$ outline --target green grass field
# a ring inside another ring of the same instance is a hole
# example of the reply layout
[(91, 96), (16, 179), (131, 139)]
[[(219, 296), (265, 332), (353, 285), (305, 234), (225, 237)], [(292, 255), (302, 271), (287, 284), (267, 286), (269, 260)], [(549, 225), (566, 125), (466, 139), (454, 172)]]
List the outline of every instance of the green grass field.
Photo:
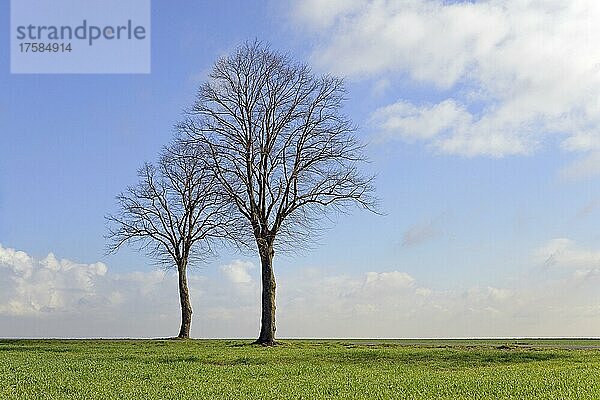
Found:
[(272, 348), (257, 347), (240, 340), (193, 340), (187, 341), (151, 340), (0, 340), (0, 399), (322, 399), (340, 398), (347, 399), (600, 399), (600, 340), (524, 340), (320, 340), (308, 341), (284, 340), (282, 345)]

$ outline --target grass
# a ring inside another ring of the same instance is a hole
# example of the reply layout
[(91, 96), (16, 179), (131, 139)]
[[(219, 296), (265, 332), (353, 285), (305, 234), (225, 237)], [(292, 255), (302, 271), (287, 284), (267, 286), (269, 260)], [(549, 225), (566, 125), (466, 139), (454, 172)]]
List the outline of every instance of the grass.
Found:
[(286, 340), (282, 345), (270, 348), (248, 345), (248, 341), (207, 340), (173, 341), (167, 340), (0, 340), (0, 399), (313, 399), (600, 399), (600, 340), (348, 340), (304, 341)]

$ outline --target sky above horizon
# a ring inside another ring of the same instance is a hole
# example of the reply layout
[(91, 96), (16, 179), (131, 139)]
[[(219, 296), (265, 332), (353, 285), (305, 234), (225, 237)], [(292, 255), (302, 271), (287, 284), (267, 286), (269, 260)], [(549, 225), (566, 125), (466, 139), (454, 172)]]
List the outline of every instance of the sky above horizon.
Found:
[[(276, 255), (274, 267), (278, 281), (277, 335), (281, 337), (401, 337), (600, 336), (600, 106), (600, 3), (589, 0), (505, 0), (471, 1), (404, 0), (328, 0), (156, 2), (152, 1), (152, 73), (145, 75), (10, 75), (8, 28), (0, 31), (3, 53), (0, 68), (0, 337), (163, 337), (176, 335), (179, 313), (174, 273), (155, 269), (151, 260), (133, 249), (105, 256), (105, 215), (115, 210), (115, 195), (136, 181), (136, 170), (146, 161), (153, 161), (216, 59), (255, 37), (311, 65), (315, 72), (344, 76), (349, 91), (345, 111), (359, 127), (358, 135), (366, 144), (384, 216), (358, 211), (338, 217), (315, 247), (301, 256)], [(227, 252), (192, 271), (190, 282), (194, 315), (192, 337), (253, 337), (258, 333), (260, 280), (257, 257)], [(1, 2), (0, 20), (9, 25), (9, 2)]]

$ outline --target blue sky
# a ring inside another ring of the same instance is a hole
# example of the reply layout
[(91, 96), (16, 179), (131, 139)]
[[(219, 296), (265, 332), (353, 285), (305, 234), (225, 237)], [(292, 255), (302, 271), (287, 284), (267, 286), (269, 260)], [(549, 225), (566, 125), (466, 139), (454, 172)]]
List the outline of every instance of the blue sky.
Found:
[[(346, 111), (358, 125), (372, 162), (367, 168), (377, 174), (377, 190), (386, 216), (358, 212), (340, 217), (315, 248), (304, 256), (276, 258), (275, 268), (280, 280), (280, 330), (286, 336), (474, 336), (563, 335), (600, 336), (600, 304), (594, 294), (600, 269), (600, 158), (599, 78), (595, 62), (600, 62), (600, 30), (586, 23), (599, 7), (588, 0), (570, 6), (530, 1), (442, 2), (423, 0), (397, 1), (289, 1), (152, 2), (152, 73), (145, 75), (10, 75), (8, 44), (0, 61), (0, 223), (1, 263), (20, 278), (21, 292), (15, 290), (16, 277), (4, 275), (5, 296), (0, 295), (0, 320), (14, 327), (0, 335), (17, 336), (33, 323), (41, 336), (167, 335), (178, 316), (170, 274), (154, 271), (149, 260), (131, 248), (113, 256), (104, 256), (105, 214), (115, 209), (114, 196), (135, 180), (135, 171), (144, 161), (153, 160), (214, 60), (245, 40), (258, 38), (311, 64), (317, 72), (346, 76), (349, 95)], [(252, 336), (258, 327), (256, 259), (238, 254), (226, 254), (195, 272), (195, 336)], [(84, 293), (105, 299), (93, 309), (115, 313), (88, 329), (75, 317), (81, 313), (81, 298), (66, 296), (69, 289), (82, 291), (78, 280), (56, 275), (75, 266), (93, 275)], [(127, 309), (116, 299), (141, 294), (152, 298), (131, 307), (157, 304), (138, 327), (130, 323), (111, 331)], [(322, 328), (306, 329), (309, 310), (302, 311), (302, 300), (318, 291), (331, 293)], [(21, 282), (18, 265), (27, 265), (33, 272), (48, 268), (50, 252), (58, 259), (52, 278), (62, 283), (50, 289)], [(9, 25), (8, 1), (0, 6), (0, 19)], [(21, 296), (29, 288), (40, 296), (35, 302)], [(52, 290), (58, 305), (43, 308)], [(142, 282), (152, 290), (124, 289)], [(9, 44), (8, 29), (0, 31), (0, 41)], [(369, 322), (382, 314), (388, 317), (380, 325)], [(533, 310), (523, 317), (522, 308)]]

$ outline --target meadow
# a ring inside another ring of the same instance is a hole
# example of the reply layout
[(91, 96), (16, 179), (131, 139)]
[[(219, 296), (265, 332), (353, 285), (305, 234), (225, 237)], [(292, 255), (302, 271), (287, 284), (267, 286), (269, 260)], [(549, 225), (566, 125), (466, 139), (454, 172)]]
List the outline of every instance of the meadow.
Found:
[(0, 340), (0, 399), (325, 399), (600, 399), (600, 340), (344, 340), (284, 340), (277, 347), (265, 348), (238, 340)]

